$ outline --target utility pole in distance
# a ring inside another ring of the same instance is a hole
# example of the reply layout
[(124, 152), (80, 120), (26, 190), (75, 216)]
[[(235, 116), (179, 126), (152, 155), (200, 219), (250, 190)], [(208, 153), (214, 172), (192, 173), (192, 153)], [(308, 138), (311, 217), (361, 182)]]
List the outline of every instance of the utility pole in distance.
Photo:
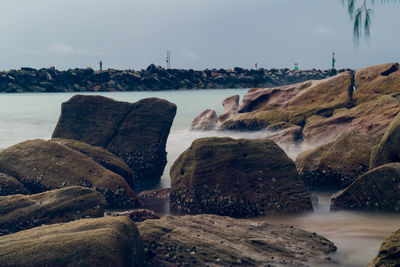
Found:
[(332, 60), (332, 69), (335, 69), (335, 65), (336, 59), (335, 58), (335, 54), (333, 51)]

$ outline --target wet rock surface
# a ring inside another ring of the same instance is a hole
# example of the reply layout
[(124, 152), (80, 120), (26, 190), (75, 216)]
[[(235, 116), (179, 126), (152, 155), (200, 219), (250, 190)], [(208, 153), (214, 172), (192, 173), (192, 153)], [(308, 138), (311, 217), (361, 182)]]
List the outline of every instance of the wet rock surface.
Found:
[(79, 220), (67, 223), (47, 225), (0, 237), (0, 266), (121, 266), (143, 266), (143, 244), (135, 224), (128, 217), (122, 216)]
[(322, 79), (336, 74), (336, 70), (304, 70), (294, 71), (287, 69), (266, 69), (250, 70), (241, 68), (227, 69), (208, 69), (201, 71), (177, 69), (166, 69), (152, 64), (147, 69), (137, 70), (119, 70), (111, 69), (100, 71), (95, 71), (91, 68), (83, 69), (71, 69), (63, 71), (59, 71), (52, 67), (39, 69), (25, 68), (0, 72), (0, 92), (80, 92), (87, 91), (91, 92), (100, 91), (141, 91), (174, 89), (239, 88), (264, 87), (283, 85), (314, 79)]
[(306, 187), (313, 189), (342, 189), (348, 186), (362, 174), (369, 170), (369, 160), (372, 147), (376, 144), (377, 140), (366, 135), (352, 134), (345, 134), (335, 141), (302, 153), (298, 155), (295, 162), (298, 171)]
[(384, 266), (391, 267), (400, 266), (400, 229), (388, 236), (382, 244), (380, 248), (377, 256), (372, 260), (368, 266), (369, 267), (375, 267)]
[(134, 209), (136, 210), (132, 210), (120, 212), (107, 212), (106, 211), (105, 216), (117, 217), (118, 216), (125, 216), (129, 217), (132, 221), (136, 222), (140, 222), (144, 221), (148, 219), (160, 219), (160, 217), (154, 212), (150, 210), (146, 209)]
[(171, 189), (170, 198), (172, 206), (183, 212), (190, 213), (208, 213), (238, 217), (250, 217), (273, 213), (292, 213), (312, 210), (311, 195), (304, 187), (298, 175), (293, 161), (285, 154), (283, 150), (272, 141), (268, 140), (259, 140), (220, 138), (213, 137), (196, 139), (190, 147), (180, 155), (171, 168)]
[(217, 122), (217, 115), (215, 111), (210, 109), (207, 109), (197, 116), (193, 121), (191, 126), (191, 130), (213, 130), (216, 128)]
[(23, 142), (5, 149), (0, 152), (0, 172), (10, 175), (18, 179), (30, 192), (35, 193), (72, 186), (81, 186), (91, 188), (103, 194), (106, 198), (108, 207), (122, 207), (131, 208), (140, 207), (141, 203), (124, 178), (106, 169), (92, 159), (77, 151), (66, 146), (54, 142), (37, 139)]
[(166, 164), (166, 153), (165, 148), (168, 135), (174, 118), (176, 113), (176, 105), (162, 99), (156, 98), (151, 98), (143, 99), (133, 104), (124, 102), (117, 101), (101, 96), (90, 96), (76, 95), (67, 102), (63, 103), (61, 115), (57, 125), (53, 133), (53, 138), (58, 137), (78, 140), (96, 146), (101, 146), (124, 160), (125, 163), (132, 169), (133, 175), (133, 181), (146, 180), (154, 180), (160, 178)]
[(99, 193), (90, 189), (82, 187), (68, 187), (62, 189), (54, 190), (32, 195), (16, 195), (0, 197), (0, 235), (8, 234), (31, 228), (45, 224), (51, 224), (70, 221), (83, 218), (92, 217), (103, 217), (106, 202), (103, 196)]
[(174, 216), (165, 216), (159, 220), (148, 220), (137, 225), (144, 242), (146, 256), (156, 266), (281, 266), (285, 265), (292, 266), (318, 266), (331, 264), (328, 253), (337, 250), (332, 242), (316, 234), (285, 225), (234, 219), (220, 216), (201, 214), (202, 215), (180, 217)]
[(384, 135), (377, 146), (372, 150), (370, 162), (370, 167), (371, 169), (387, 163), (394, 162), (400, 162), (400, 112), (387, 128)]
[(363, 210), (375, 210), (400, 212), (400, 163), (389, 163), (366, 172), (347, 188), (333, 195), (331, 203), (331, 209), (334, 210), (346, 209)]

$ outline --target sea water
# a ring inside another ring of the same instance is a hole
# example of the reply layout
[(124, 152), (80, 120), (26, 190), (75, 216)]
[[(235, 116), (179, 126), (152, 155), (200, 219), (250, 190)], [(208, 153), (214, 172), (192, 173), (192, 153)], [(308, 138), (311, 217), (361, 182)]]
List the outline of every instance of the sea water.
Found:
[[(329, 209), (331, 193), (315, 193), (319, 200), (319, 204), (314, 206), (314, 212), (295, 216), (267, 217), (256, 219), (266, 221), (290, 224), (303, 229), (318, 233), (333, 241), (339, 250), (331, 256), (333, 260), (338, 262), (340, 266), (366, 266), (376, 254), (382, 241), (392, 232), (400, 228), (400, 215), (380, 213), (340, 211), (331, 212)], [(147, 97), (157, 97), (165, 99), (176, 104), (178, 108), (176, 116), (167, 142), (168, 162), (163, 175), (156, 188), (165, 188), (170, 186), (169, 168), (180, 154), (189, 147), (192, 141), (198, 138), (210, 136), (229, 136), (235, 138), (261, 138), (266, 134), (262, 132), (198, 131), (190, 131), (190, 126), (193, 119), (207, 108), (213, 109), (219, 114), (223, 113), (222, 101), (227, 97), (238, 94), (241, 98), (248, 91), (245, 89), (220, 89), (216, 90), (188, 90), (140, 92), (118, 92), (96, 93), (117, 100), (129, 102), (134, 102)], [(0, 94), (0, 150), (28, 139), (50, 139), (60, 114), (61, 108), (61, 103), (66, 101), (77, 93), (27, 93), (23, 94)], [(293, 160), (303, 148), (287, 146), (283, 148)], [(158, 207), (153, 208), (162, 215), (169, 213), (168, 203), (161, 203)]]

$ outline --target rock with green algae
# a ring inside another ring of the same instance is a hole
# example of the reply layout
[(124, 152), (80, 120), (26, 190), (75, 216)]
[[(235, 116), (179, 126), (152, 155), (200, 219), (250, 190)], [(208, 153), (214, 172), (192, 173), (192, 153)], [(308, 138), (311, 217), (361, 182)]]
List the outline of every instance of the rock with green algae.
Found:
[(170, 198), (172, 206), (182, 211), (190, 213), (208, 213), (238, 217), (252, 217), (266, 214), (281, 213), (292, 213), (312, 210), (311, 195), (305, 188), (296, 170), (294, 162), (286, 155), (284, 151), (271, 140), (261, 140), (239, 139), (210, 137), (195, 140), (189, 148), (179, 156), (171, 168), (171, 187)]
[(338, 140), (301, 153), (297, 157), (295, 162), (299, 173), (303, 180), (306, 187), (314, 189), (342, 189), (348, 186), (362, 174), (369, 170), (369, 161), (371, 149), (376, 143), (376, 139), (367, 135), (353, 134), (343, 134)]
[(382, 244), (380, 248), (377, 256), (369, 263), (368, 267), (396, 267), (400, 266), (400, 229), (399, 229), (387, 237)]
[(332, 210), (348, 209), (359, 210), (375, 210), (400, 212), (400, 163), (390, 163), (368, 171), (361, 176), (348, 187), (332, 196), (331, 205)]
[(372, 150), (370, 162), (370, 167), (371, 169), (387, 163), (394, 162), (400, 162), (400, 112), (397, 115), (386, 129), (385, 133), (377, 146)]
[(172, 123), (176, 113), (176, 105), (165, 100), (157, 98), (149, 98), (143, 99), (135, 103), (130, 103), (118, 101), (102, 96), (92, 96), (76, 95), (63, 104), (60, 117), (52, 136), (54, 138), (62, 138), (79, 140), (92, 145), (101, 146), (124, 160), (133, 172), (133, 180), (152, 180), (161, 178), (166, 163), (166, 154), (165, 147)]
[(70, 186), (82, 186), (92, 188), (104, 195), (107, 201), (107, 207), (122, 207), (133, 208), (141, 206), (141, 203), (132, 189), (122, 177), (106, 169), (91, 158), (75, 150), (61, 144), (54, 142), (37, 139), (23, 142), (5, 149), (0, 152), (0, 172), (16, 177), (28, 189), (33, 193), (43, 192), (49, 190), (62, 188)]
[(309, 232), (287, 225), (269, 223), (257, 221), (246, 220), (207, 214), (192, 216), (165, 216), (158, 220), (149, 220), (137, 224), (139, 231), (143, 239), (147, 258), (156, 266), (279, 266), (283, 265), (294, 266), (322, 266), (330, 264), (329, 253), (337, 250), (332, 242), (314, 233)]
[(87, 217), (103, 217), (104, 213), (104, 207), (106, 203), (103, 195), (88, 188), (75, 186), (54, 190), (32, 195), (19, 195), (21, 194), (0, 197), (0, 234), (8, 234), (16, 232), (45, 224), (51, 224), (65, 222)]
[(71, 139), (54, 138), (49, 141), (55, 142), (61, 144), (78, 151), (94, 160), (105, 168), (119, 175), (125, 179), (132, 188), (134, 188), (135, 181), (133, 179), (133, 175), (132, 171), (123, 160), (110, 152), (101, 147), (97, 146), (93, 146), (89, 144), (75, 140)]
[(66, 223), (47, 225), (34, 228), (16, 233), (0, 237), (0, 266), (105, 266), (144, 266), (143, 255), (143, 243), (136, 226), (128, 217), (123, 216), (119, 217), (109, 217), (89, 219), (84, 219)]
[(24, 185), (14, 177), (11, 176), (3, 173), (0, 173), (0, 196), (3, 196), (17, 194), (27, 194), (31, 191), (27, 190)]

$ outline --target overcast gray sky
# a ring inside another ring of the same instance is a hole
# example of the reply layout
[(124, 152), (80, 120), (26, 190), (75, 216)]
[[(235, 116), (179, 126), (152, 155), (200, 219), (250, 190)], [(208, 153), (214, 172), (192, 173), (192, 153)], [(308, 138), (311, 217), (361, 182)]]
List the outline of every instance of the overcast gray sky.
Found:
[(352, 24), (345, 9), (338, 0), (67, 0), (1, 0), (0, 17), (0, 69), (5, 70), (25, 66), (38, 68), (54, 66), (59, 69), (96, 67), (101, 58), (104, 68), (132, 69), (142, 69), (153, 63), (164, 66), (166, 50), (171, 49), (171, 67), (176, 68), (232, 68), (237, 66), (251, 69), (256, 61), (260, 67), (269, 68), (293, 67), (293, 63), (298, 62), (302, 69), (320, 68), (325, 69), (330, 67), (332, 51), (337, 54), (337, 68), (356, 68), (388, 62), (398, 62), (400, 57), (400, 4), (393, 3), (384, 5), (375, 2), (370, 44), (363, 41), (358, 48), (354, 47), (352, 36)]

